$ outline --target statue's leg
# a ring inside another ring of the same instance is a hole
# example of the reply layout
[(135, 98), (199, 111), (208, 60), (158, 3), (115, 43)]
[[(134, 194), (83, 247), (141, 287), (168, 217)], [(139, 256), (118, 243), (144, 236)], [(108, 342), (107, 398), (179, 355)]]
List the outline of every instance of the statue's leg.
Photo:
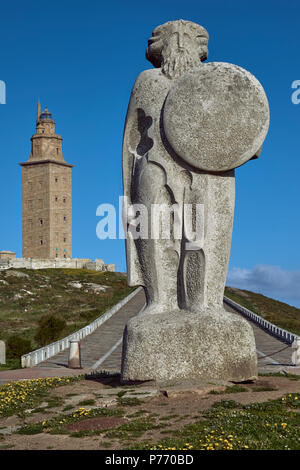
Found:
[[(144, 286), (147, 302), (147, 306), (143, 313), (159, 313), (177, 309), (177, 289), (178, 253), (175, 246), (181, 242), (174, 242), (173, 237), (166, 239), (161, 239), (161, 226), (158, 233), (158, 238), (154, 239), (151, 230), (151, 212), (153, 214), (153, 204), (163, 204), (169, 207), (173, 204), (172, 195), (169, 189), (166, 185), (166, 179), (164, 169), (157, 165), (152, 163), (145, 163), (139, 175), (138, 182), (135, 186), (132, 201), (135, 204), (142, 204), (147, 208), (148, 239), (138, 238), (135, 242), (144, 282)], [(159, 222), (157, 219), (154, 223), (156, 229)]]
[(197, 310), (203, 306), (222, 306), (230, 254), (235, 198), (235, 186), (234, 169), (232, 171), (216, 175), (208, 174), (202, 174), (194, 175), (193, 187), (188, 200), (185, 202), (197, 202), (204, 205), (204, 239), (203, 248), (195, 251), (185, 251), (184, 256), (183, 270), (186, 300), (186, 307), (193, 310)]
[(235, 196), (235, 181), (234, 170), (218, 175), (208, 175), (206, 199), (205, 203), (207, 207), (206, 218), (206, 228), (204, 254), (205, 256), (205, 274), (204, 297), (204, 303), (209, 306), (223, 306), (223, 298), (230, 256), (232, 233), (234, 212)]

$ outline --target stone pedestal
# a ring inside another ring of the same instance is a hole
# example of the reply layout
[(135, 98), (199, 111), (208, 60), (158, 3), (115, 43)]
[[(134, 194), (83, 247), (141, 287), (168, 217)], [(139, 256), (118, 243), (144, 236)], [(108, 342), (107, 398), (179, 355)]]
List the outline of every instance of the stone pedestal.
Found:
[(205, 309), (196, 313), (182, 310), (159, 314), (151, 314), (134, 317), (127, 323), (124, 333), (121, 378), (122, 382), (133, 381), (153, 380), (160, 384), (202, 380), (222, 380), (236, 382), (257, 379), (257, 360), (254, 335), (250, 323), (236, 315), (226, 311), (222, 307), (212, 309)]

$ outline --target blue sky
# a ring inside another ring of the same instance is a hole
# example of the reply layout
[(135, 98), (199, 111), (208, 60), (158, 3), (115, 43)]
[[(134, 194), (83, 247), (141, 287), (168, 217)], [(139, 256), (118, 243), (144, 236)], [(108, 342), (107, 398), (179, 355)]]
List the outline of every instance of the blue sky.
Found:
[[(292, 81), (300, 79), (300, 2), (292, 0), (205, 0), (154, 0), (150, 2), (120, 1), (103, 2), (99, 1), (55, 0), (45, 3), (34, 0), (0, 0), (1, 25), (0, 32), (0, 80), (5, 81), (7, 88), (7, 103), (0, 106), (0, 167), (1, 175), (0, 194), (1, 216), (0, 248), (16, 251), (21, 257), (21, 169), (17, 164), (27, 160), (30, 152), (30, 138), (34, 131), (37, 98), (51, 110), (57, 123), (56, 131), (64, 137), (63, 148), (66, 160), (75, 165), (73, 172), (73, 257), (103, 258), (107, 262), (115, 263), (119, 270), (125, 270), (124, 240), (99, 240), (96, 236), (96, 207), (102, 203), (117, 204), (122, 191), (121, 153), (123, 128), (130, 92), (136, 77), (141, 71), (152, 66), (145, 60), (145, 49), (153, 28), (167, 21), (181, 18), (202, 24), (210, 34), (208, 61), (230, 62), (246, 68), (258, 78), (264, 87), (269, 100), (271, 116), (270, 129), (260, 158), (245, 165), (236, 171), (236, 206), (229, 276), (230, 284), (252, 289), (300, 306), (299, 205), (299, 180), (300, 166), (299, 151), (300, 105), (291, 103)], [(289, 289), (282, 289), (284, 279)]]

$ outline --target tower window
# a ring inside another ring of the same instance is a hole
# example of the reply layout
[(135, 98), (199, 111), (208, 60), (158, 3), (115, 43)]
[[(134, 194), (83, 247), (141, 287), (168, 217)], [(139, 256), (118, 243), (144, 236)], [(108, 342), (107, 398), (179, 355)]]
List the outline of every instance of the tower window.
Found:
[(43, 219), (40, 219), (40, 225), (43, 225)]
[(40, 245), (43, 245), (43, 239), (40, 239)]
[(56, 148), (56, 152), (58, 156), (59, 153), (59, 148)]
[(55, 202), (58, 202), (58, 197), (56, 195), (55, 200)]
[(65, 215), (63, 219), (65, 223), (67, 221), (67, 217)]
[(63, 198), (63, 203), (66, 203), (66, 198)]
[(58, 178), (56, 176), (55, 178), (55, 182), (57, 183), (58, 182)]

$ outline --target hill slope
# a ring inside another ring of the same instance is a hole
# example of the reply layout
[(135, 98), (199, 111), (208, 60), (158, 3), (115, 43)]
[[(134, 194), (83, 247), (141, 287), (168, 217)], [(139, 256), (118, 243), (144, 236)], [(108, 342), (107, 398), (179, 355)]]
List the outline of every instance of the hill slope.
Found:
[(295, 334), (300, 335), (300, 309), (257, 293), (230, 287), (225, 287), (225, 295), (229, 298), (257, 314), (274, 324)]
[[(61, 338), (83, 327), (105, 312), (133, 290), (127, 286), (125, 275), (121, 273), (101, 272), (73, 269), (56, 269), (36, 270), (13, 269), (5, 271), (0, 271), (0, 339), (6, 341), (11, 335), (16, 333), (31, 341), (31, 350), (40, 346), (35, 338), (39, 320), (45, 315), (50, 313), (66, 321), (66, 326), (60, 333), (59, 337)], [(293, 307), (260, 294), (234, 288), (228, 286), (225, 290), (225, 295), (273, 323), (292, 332), (300, 335), (300, 309)]]
[(38, 321), (46, 314), (50, 313), (65, 320), (67, 324), (59, 336), (61, 338), (88, 324), (129, 294), (133, 289), (127, 286), (126, 278), (123, 273), (102, 272), (74, 269), (45, 269), (41, 270), (11, 269), (4, 271), (0, 271), (0, 339), (5, 340), (11, 335), (16, 333), (27, 339), (31, 340), (33, 349), (39, 347), (34, 337), (38, 326)]

